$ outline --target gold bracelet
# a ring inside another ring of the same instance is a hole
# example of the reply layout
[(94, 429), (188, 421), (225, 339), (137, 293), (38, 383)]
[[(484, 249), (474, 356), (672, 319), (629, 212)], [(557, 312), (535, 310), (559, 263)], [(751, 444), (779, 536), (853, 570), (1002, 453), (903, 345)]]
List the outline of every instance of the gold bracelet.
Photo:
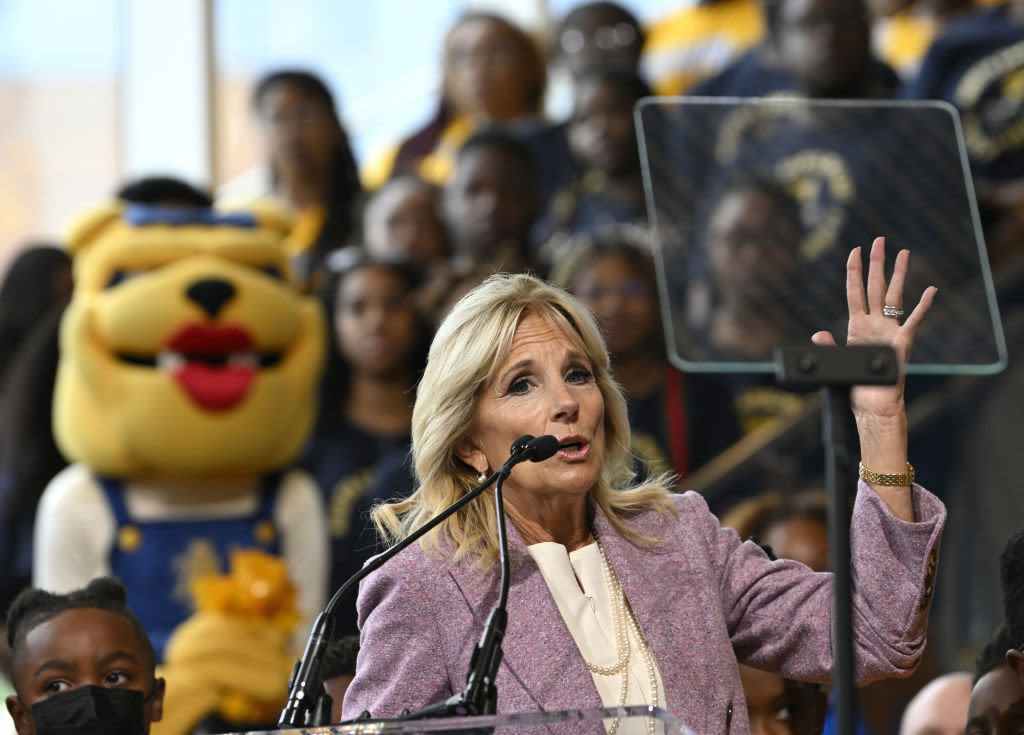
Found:
[(913, 485), (915, 480), (915, 471), (913, 466), (907, 461), (907, 474), (892, 474), (878, 473), (866, 468), (861, 461), (858, 469), (860, 478), (871, 484), (884, 486), (908, 487)]

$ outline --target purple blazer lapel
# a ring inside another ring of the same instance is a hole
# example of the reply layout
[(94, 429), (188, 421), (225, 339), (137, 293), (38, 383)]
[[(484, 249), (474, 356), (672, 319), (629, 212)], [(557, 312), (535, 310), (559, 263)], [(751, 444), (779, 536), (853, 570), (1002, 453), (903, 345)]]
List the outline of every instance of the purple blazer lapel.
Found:
[[(548, 711), (601, 707), (601, 702), (592, 678), (571, 634), (565, 624), (541, 574), (516, 528), (508, 523), (511, 583), (508, 604), (508, 625), (503, 645), (504, 658), (498, 679), (499, 710), (510, 712), (538, 709)], [(499, 576), (496, 570), (482, 576), (465, 565), (457, 565), (450, 572), (481, 629), (497, 600)]]
[[(693, 598), (704, 598), (699, 584), (694, 584), (693, 569), (682, 550), (654, 545), (639, 547), (616, 532), (602, 513), (594, 512), (594, 524), (609, 559), (622, 585), (625, 595), (652, 650), (663, 680), (667, 701), (659, 705), (680, 716), (689, 703), (706, 695), (708, 658), (708, 642), (710, 635), (703, 620), (687, 619), (679, 608), (678, 602), (681, 586), (685, 595), (690, 588)], [(657, 536), (666, 528), (663, 523), (653, 524), (642, 522), (631, 526), (642, 535)], [(713, 600), (703, 600), (705, 606), (714, 606)]]

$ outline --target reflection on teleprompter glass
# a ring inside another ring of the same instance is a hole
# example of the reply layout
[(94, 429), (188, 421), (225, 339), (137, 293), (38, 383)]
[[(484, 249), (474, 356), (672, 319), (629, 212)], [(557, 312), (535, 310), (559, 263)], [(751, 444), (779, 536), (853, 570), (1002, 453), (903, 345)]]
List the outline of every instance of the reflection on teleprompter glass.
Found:
[(670, 353), (682, 368), (772, 370), (772, 348), (782, 341), (806, 341), (814, 331), (829, 329), (842, 341), (846, 329), (845, 263), (852, 248), (861, 246), (864, 260), (875, 236), (886, 236), (888, 273), (897, 252), (905, 247), (913, 253), (903, 299), (908, 313), (928, 285), (936, 285), (940, 293), (915, 342), (910, 369), (922, 372), (989, 372), (1005, 363), (1005, 348), (990, 286), (991, 279), (954, 113), (942, 103), (871, 103), (797, 100), (792, 98), (746, 99), (677, 98), (644, 100), (637, 109), (638, 128), (665, 312), (671, 318)]

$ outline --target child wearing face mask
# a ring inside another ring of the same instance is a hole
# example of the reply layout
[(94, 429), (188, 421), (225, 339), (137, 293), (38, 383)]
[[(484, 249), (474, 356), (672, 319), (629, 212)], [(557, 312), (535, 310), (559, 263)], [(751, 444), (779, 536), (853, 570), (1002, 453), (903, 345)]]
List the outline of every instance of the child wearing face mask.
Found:
[(137, 617), (127, 606), (124, 586), (113, 577), (95, 579), (85, 587), (62, 595), (26, 588), (10, 605), (7, 622), (15, 694), (6, 698), (7, 707), (19, 735), (148, 735), (151, 723), (161, 719), (165, 684), (163, 679), (156, 677), (154, 648)]

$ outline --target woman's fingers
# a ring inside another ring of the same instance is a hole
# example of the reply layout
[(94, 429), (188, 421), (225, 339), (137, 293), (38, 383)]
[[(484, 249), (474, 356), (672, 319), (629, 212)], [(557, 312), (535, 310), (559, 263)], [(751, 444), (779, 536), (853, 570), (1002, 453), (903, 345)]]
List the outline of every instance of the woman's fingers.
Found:
[(812, 335), (811, 339), (814, 344), (821, 346), (832, 346), (836, 345), (836, 341), (834, 337), (830, 332), (824, 331), (820, 331)]
[(856, 315), (867, 313), (867, 306), (865, 302), (862, 272), (862, 262), (861, 247), (855, 247), (848, 256), (846, 288), (849, 315), (852, 317)]
[(884, 306), (888, 305), (902, 308), (904, 288), (909, 259), (909, 250), (901, 250), (896, 256), (891, 280), (887, 285), (885, 274), (885, 237), (876, 237), (871, 246), (866, 285), (863, 279), (861, 248), (855, 248), (851, 253), (847, 263), (847, 297), (850, 316), (861, 314), (881, 314)]
[(909, 251), (904, 249), (897, 254), (894, 264), (893, 273), (885, 294), (884, 304), (902, 308), (903, 304), (903, 293), (909, 258)]
[(913, 337), (920, 323), (931, 306), (938, 289), (934, 286), (929, 286), (923, 293), (918, 303), (910, 314), (906, 319), (903, 326)]
[(881, 237), (876, 237), (872, 244), (870, 251), (867, 284), (867, 296), (868, 314), (880, 314), (884, 305), (886, 296), (885, 269), (885, 239)]

